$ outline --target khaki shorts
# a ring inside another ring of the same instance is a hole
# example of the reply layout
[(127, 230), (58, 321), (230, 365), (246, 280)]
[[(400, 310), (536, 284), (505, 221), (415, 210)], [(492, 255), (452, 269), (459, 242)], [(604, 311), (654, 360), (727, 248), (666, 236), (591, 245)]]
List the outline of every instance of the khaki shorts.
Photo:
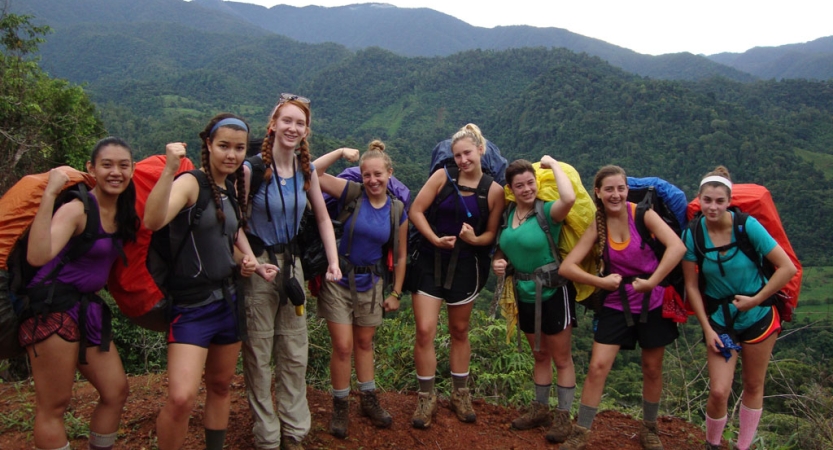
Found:
[[(380, 278), (371, 290), (364, 292), (357, 292), (358, 300), (358, 311), (354, 310), (350, 289), (333, 282), (323, 282), (318, 299), (318, 316), (332, 322), (342, 324), (350, 324), (367, 327), (376, 327), (382, 324), (383, 316), (383, 304), (384, 300), (383, 283)], [(375, 299), (375, 308), (372, 308), (374, 292), (376, 292)]]

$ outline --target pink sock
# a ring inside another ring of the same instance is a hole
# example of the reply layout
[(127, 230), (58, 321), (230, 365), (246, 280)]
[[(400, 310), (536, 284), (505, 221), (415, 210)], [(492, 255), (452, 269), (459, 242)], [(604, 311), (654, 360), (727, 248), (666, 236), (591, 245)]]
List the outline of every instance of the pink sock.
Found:
[(755, 436), (756, 432), (762, 413), (762, 409), (751, 409), (742, 404), (741, 407), (739, 417), (740, 428), (737, 443), (737, 448), (740, 450), (748, 450)]
[(709, 444), (720, 446), (722, 436), (728, 417), (727, 415), (720, 419), (714, 419), (706, 415), (706, 439)]

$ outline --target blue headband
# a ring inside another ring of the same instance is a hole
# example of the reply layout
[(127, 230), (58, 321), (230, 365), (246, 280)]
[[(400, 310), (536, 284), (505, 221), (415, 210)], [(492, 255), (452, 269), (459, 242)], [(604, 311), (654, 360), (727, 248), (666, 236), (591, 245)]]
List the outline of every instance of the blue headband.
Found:
[(249, 130), (247, 125), (241, 120), (236, 118), (230, 117), (232, 118), (226, 118), (221, 120), (214, 125), (208, 135), (213, 136), (214, 132), (219, 128), (223, 126), (234, 125), (238, 126), (244, 129), (248, 134)]

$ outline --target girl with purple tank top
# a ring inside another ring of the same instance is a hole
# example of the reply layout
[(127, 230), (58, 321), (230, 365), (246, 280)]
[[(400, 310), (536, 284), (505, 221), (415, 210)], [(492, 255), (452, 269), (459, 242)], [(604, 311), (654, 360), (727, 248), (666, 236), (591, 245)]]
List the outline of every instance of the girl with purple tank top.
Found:
[[(584, 449), (587, 445), (591, 427), (601, 400), (606, 378), (620, 349), (634, 349), (637, 343), (641, 347), (643, 378), (643, 423), (639, 433), (640, 442), (645, 449), (659, 450), (663, 448), (657, 427), (658, 409), (662, 391), (662, 364), (665, 346), (674, 341), (678, 335), (675, 322), (662, 317), (662, 300), (664, 289), (658, 285), (679, 262), (685, 252), (685, 246), (671, 228), (652, 210), (647, 211), (644, 218), (646, 227), (667, 248), (661, 260), (657, 261), (649, 245), (642, 249), (640, 236), (635, 226), (633, 204), (627, 202), (628, 186), (624, 170), (617, 166), (608, 165), (599, 170), (594, 179), (594, 190), (597, 208), (596, 227), (589, 227), (562, 263), (559, 273), (574, 282), (591, 285), (609, 293), (595, 319), (594, 340), (588, 374), (583, 387), (578, 416), (571, 436), (559, 448), (566, 450)], [(603, 275), (586, 273), (578, 265), (595, 247), (608, 255), (602, 260), (610, 266), (603, 268)], [(620, 296), (623, 291), (627, 297), (627, 303), (623, 303)], [(648, 311), (643, 311), (646, 300), (648, 304)]]
[(97, 142), (85, 167), (95, 179), (97, 185), (86, 194), (90, 214), (98, 214), (98, 232), (91, 247), (83, 254), (62, 265), (60, 261), (72, 249), (79, 249), (88, 219), (81, 197), (66, 203), (53, 212), (55, 201), (69, 179), (65, 173), (57, 169), (52, 170), (37, 213), (31, 227), (28, 241), (27, 260), (33, 267), (41, 266), (28, 288), (30, 318), (22, 323), (18, 335), (21, 346), (25, 347), (31, 364), (36, 393), (36, 408), (33, 433), (35, 449), (70, 449), (62, 418), (71, 400), (76, 368), (98, 391), (100, 400), (91, 416), (89, 448), (95, 450), (112, 448), (116, 439), (121, 413), (128, 394), (127, 379), (110, 333), (109, 310), (95, 293), (106, 284), (110, 268), (119, 255), (122, 242), (135, 239), (138, 221), (135, 209), (135, 191), (132, 180), (134, 166), (131, 148), (121, 139), (110, 137)]

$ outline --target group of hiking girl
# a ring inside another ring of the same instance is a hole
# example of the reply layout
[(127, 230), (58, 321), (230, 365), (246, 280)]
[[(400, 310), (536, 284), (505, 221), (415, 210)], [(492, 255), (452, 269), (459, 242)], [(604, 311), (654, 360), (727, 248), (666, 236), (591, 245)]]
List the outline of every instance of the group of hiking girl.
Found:
[[(477, 125), (467, 124), (450, 138), (455, 169), (434, 171), (409, 207), (388, 191), (394, 167), (382, 141), (373, 141), (362, 155), (352, 148), (339, 148), (312, 161), (308, 142), (311, 115), (309, 99), (284, 93), (270, 114), (260, 153), (244, 163), (251, 130), (244, 120), (229, 113), (215, 116), (200, 134), (202, 168), (176, 176), (187, 149), (184, 143), (168, 143), (164, 169), (148, 197), (143, 222), (152, 231), (168, 226), (175, 260), (168, 341), (168, 397), (157, 419), (157, 444), (161, 450), (182, 448), (203, 376), (206, 388), (204, 421), (206, 449), (223, 449), (229, 419), (230, 385), (241, 348), (248, 400), (254, 420), (254, 445), (260, 449), (297, 449), (312, 427), (305, 382), (308, 352), (301, 252), (296, 240), (305, 209), (313, 212), (327, 261), (318, 298), (318, 315), (326, 320), (332, 343), (330, 362), (333, 409), (328, 431), (340, 439), (348, 435), (352, 367), (356, 370), (361, 411), (375, 427), (390, 427), (393, 419), (377, 398), (372, 340), (385, 312), (399, 309), (408, 255), (415, 250), (412, 296), (416, 328), (414, 354), (418, 391), (412, 427), (429, 428), (439, 407), (434, 382), (438, 363), (434, 345), (441, 308), (446, 303), (450, 338), (451, 409), (461, 422), (476, 422), (468, 381), (471, 347), (468, 336), (472, 309), (491, 268), (499, 276), (513, 275), (519, 325), (533, 353), (534, 402), (510, 425), (520, 430), (549, 426), (545, 439), (567, 450), (586, 449), (606, 380), (619, 350), (641, 347), (643, 379), (643, 423), (638, 436), (644, 449), (663, 449), (657, 426), (664, 350), (678, 335), (675, 323), (662, 317), (663, 280), (682, 259), (687, 296), (702, 327), (708, 351), (710, 390), (706, 413), (706, 448), (719, 448), (739, 350), (729, 350), (725, 334), (743, 350), (743, 392), (737, 448), (748, 449), (760, 420), (765, 372), (780, 326), (778, 311), (769, 300), (797, 270), (785, 252), (753, 217), (745, 225), (756, 252), (778, 268), (768, 281), (738, 247), (730, 205), (732, 182), (722, 166), (703, 179), (698, 196), (704, 213), (697, 220), (705, 235), (704, 258), (690, 227), (681, 238), (651, 209), (644, 216), (644, 225), (666, 250), (659, 258), (637, 230), (635, 205), (629, 202), (626, 172), (617, 166), (604, 166), (594, 177), (596, 219), (562, 261), (554, 247), (578, 194), (559, 162), (549, 156), (541, 157), (540, 170), (551, 171), (560, 197), (554, 201), (540, 201), (536, 168), (527, 160), (512, 161), (504, 175), (515, 200), (504, 215), (504, 190), (481, 166), (487, 143)], [(36, 396), (34, 443), (37, 449), (69, 449), (63, 418), (70, 400), (76, 367), (101, 395), (91, 419), (89, 449), (112, 449), (128, 393), (127, 379), (111, 337), (109, 309), (95, 293), (105, 285), (110, 266), (118, 260), (122, 243), (135, 240), (139, 225), (132, 181), (134, 163), (130, 146), (114, 137), (96, 144), (86, 168), (97, 183), (88, 196), (53, 207), (68, 178), (59, 170), (52, 171), (29, 235), (28, 262), (41, 268), (28, 287), (33, 314), (20, 326), (19, 337), (31, 360)], [(594, 321), (594, 344), (575, 423), (570, 418), (577, 384), (570, 343), (577, 322), (575, 282), (598, 288), (600, 307)], [(89, 213), (99, 216), (98, 232), (92, 245), (79, 257), (65, 258), (83, 234)], [(333, 176), (326, 171), (340, 159), (359, 163), (361, 182)], [(337, 242), (323, 193), (334, 198), (336, 213), (345, 213), (344, 236)], [(587, 273), (580, 264), (590, 254), (602, 254), (600, 273)], [(408, 221), (421, 235), (415, 249), (408, 249)], [(195, 207), (202, 192), (212, 196), (204, 212)], [(553, 381), (557, 399), (554, 412), (549, 408)], [(275, 404), (272, 397), (272, 363), (275, 368)]]

